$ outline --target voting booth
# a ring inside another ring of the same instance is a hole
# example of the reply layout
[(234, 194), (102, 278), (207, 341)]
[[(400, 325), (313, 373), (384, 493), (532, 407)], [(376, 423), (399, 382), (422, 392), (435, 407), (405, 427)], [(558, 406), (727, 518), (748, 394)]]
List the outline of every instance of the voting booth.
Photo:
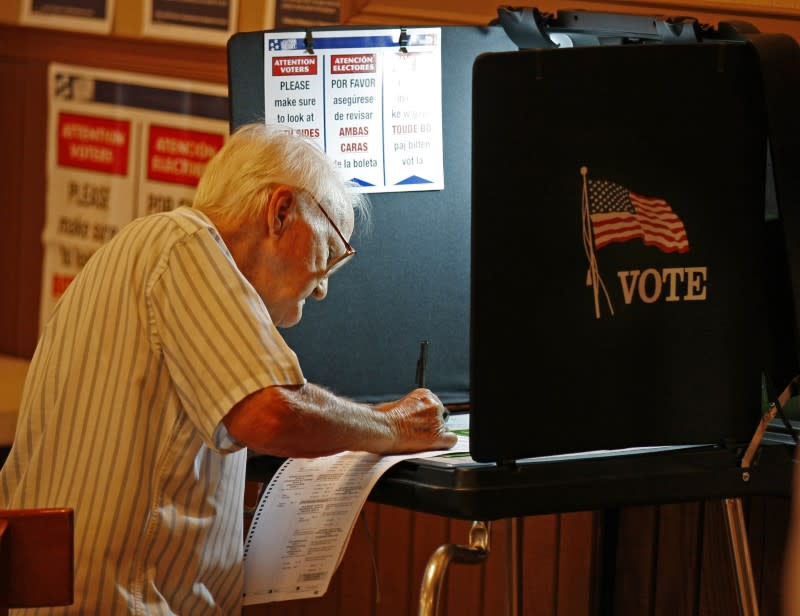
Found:
[[(663, 23), (637, 19), (610, 27), (611, 17), (580, 24), (572, 14), (560, 17), (570, 28), (543, 24), (534, 11), (510, 11), (490, 27), (354, 28), (239, 33), (229, 40), (231, 130), (251, 120), (276, 122), (309, 136), (337, 160), (345, 177), (371, 196), (371, 228), (357, 228), (352, 241), (359, 255), (332, 279), (326, 301), (309, 303), (302, 323), (284, 332), (310, 380), (369, 403), (397, 398), (423, 379), (449, 406), (471, 409), (472, 439), (483, 462), (567, 452), (645, 445), (746, 442), (760, 419), (762, 374), (776, 363), (777, 388), (796, 372), (796, 361), (791, 352), (775, 360), (769, 327), (781, 330), (776, 339), (794, 340), (791, 319), (768, 314), (766, 209), (767, 122), (758, 55), (741, 36), (699, 31), (693, 22), (670, 29)], [(603, 236), (602, 224), (624, 230)]]
[[(708, 27), (689, 20), (570, 11), (547, 16), (534, 9), (499, 9), (497, 21), (485, 27), (349, 27), (239, 33), (228, 44), (231, 130), (251, 121), (277, 122), (312, 138), (333, 157), (346, 179), (371, 196), (371, 228), (358, 228), (351, 240), (359, 255), (333, 279), (325, 302), (309, 302), (303, 322), (284, 333), (310, 380), (364, 402), (396, 399), (420, 383), (432, 389), (455, 412), (469, 413), (470, 459), (442, 464), (430, 459), (398, 465), (374, 490), (378, 501), (475, 520), (628, 504), (714, 498), (724, 499), (740, 572), (740, 601), (752, 614), (753, 592), (740, 506), (741, 495), (783, 489), (790, 469), (786, 450), (762, 457), (764, 473), (750, 467), (767, 423), (781, 409), (797, 371), (795, 249), (785, 238), (795, 226), (789, 159), (798, 138), (796, 120), (776, 118), (765, 66), (774, 64), (757, 33), (743, 24)], [(786, 66), (798, 67), (796, 45), (778, 36), (777, 52)], [(743, 466), (753, 471), (746, 486), (740, 481)], [(438, 591), (426, 588), (428, 607)]]

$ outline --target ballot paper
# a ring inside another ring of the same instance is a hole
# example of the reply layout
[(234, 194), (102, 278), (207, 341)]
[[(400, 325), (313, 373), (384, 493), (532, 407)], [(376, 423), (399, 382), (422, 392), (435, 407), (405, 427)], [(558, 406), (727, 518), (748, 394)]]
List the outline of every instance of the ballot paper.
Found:
[(347, 452), (319, 458), (289, 458), (278, 469), (263, 492), (246, 537), (244, 551), (244, 605), (317, 597), (324, 595), (345, 551), (358, 516), (371, 490), (381, 475), (395, 464), (405, 459), (469, 453), (468, 436), (459, 435), (459, 441), (452, 449), (402, 455), (383, 456), (364, 452)]

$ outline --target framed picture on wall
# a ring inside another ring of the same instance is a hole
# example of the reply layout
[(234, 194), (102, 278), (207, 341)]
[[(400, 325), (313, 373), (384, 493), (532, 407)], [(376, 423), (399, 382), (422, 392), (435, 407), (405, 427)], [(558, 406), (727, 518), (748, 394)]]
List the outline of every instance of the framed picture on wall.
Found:
[(111, 31), (114, 6), (114, 0), (20, 0), (20, 24), (41, 27), (47, 27), (64, 30), (72, 30), (106, 34)]
[(275, 19), (275, 27), (285, 27), (321, 25), (334, 25), (343, 22), (341, 0), (276, 0)]
[(142, 34), (146, 36), (184, 40), (189, 42), (225, 45), (228, 39), (237, 29), (239, 0), (216, 0), (212, 3), (205, 0), (145, 0)]
[(240, 0), (117, 0), (118, 4), (113, 29), (116, 34), (133, 37), (148, 37), (183, 41), (188, 43), (224, 46), (231, 35), (237, 31), (239, 14)]

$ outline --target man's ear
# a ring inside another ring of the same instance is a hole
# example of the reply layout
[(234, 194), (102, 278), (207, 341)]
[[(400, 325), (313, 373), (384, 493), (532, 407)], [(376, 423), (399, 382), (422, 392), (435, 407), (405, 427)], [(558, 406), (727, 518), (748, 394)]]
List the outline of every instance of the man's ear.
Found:
[(265, 221), (268, 231), (277, 236), (281, 235), (286, 229), (293, 218), (298, 203), (293, 191), (289, 187), (283, 186), (277, 186), (270, 194), (265, 211)]

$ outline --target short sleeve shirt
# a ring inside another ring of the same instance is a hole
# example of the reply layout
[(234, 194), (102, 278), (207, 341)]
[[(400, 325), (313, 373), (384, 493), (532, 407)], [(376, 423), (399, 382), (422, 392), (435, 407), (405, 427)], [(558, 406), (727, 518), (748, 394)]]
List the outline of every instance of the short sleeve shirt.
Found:
[(50, 614), (240, 614), (243, 583), (243, 510), (246, 452), (230, 439), (221, 420), (236, 403), (259, 389), (275, 385), (303, 384), (304, 378), (296, 357), (278, 333), (261, 298), (240, 272), (211, 220), (195, 209), (183, 208), (136, 219), (93, 255), (60, 299), (46, 324), (29, 369), (13, 448), (0, 474), (0, 508), (70, 507), (75, 509), (75, 603), (67, 608), (48, 608)]

